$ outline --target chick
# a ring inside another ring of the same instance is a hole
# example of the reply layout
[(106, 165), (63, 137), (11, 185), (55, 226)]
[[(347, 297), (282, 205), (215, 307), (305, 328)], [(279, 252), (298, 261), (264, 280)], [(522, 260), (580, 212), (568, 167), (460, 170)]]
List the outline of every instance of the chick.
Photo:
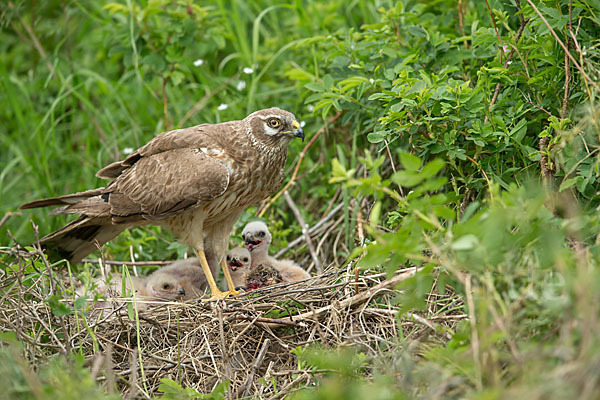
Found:
[(246, 281), (246, 275), (250, 270), (251, 261), (251, 257), (249, 251), (244, 248), (237, 247), (230, 250), (226, 257), (226, 261), (229, 268), (231, 277), (236, 288), (245, 285)]
[(260, 221), (255, 221), (247, 224), (242, 231), (242, 236), (246, 248), (250, 251), (251, 257), (251, 269), (257, 267), (258, 265), (271, 266), (277, 270), (285, 283), (293, 282), (310, 278), (310, 275), (303, 269), (291, 260), (278, 260), (268, 255), (269, 246), (272, 240), (272, 237), (266, 225)]
[(152, 274), (149, 278), (155, 275), (166, 277), (170, 277), (178, 281), (184, 292), (183, 299), (186, 300), (200, 298), (208, 287), (208, 283), (202, 269), (199, 260), (196, 258), (180, 259), (159, 269)]
[(245, 276), (245, 286), (248, 291), (275, 284), (284, 282), (282, 276), (277, 269), (270, 265), (260, 265), (255, 268), (249, 271)]
[(161, 270), (154, 271), (154, 273), (147, 277), (145, 288), (146, 291), (145, 296), (153, 299), (162, 300), (174, 300), (180, 298), (185, 298), (186, 292), (182, 283), (182, 282), (168, 272), (165, 272)]

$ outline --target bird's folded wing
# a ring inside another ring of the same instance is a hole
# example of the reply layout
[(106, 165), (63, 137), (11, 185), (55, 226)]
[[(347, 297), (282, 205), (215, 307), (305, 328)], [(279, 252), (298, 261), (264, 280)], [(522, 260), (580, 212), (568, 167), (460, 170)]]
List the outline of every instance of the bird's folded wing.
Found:
[(211, 157), (198, 149), (190, 148), (183, 148), (166, 151), (148, 156), (142, 157), (133, 165), (124, 170), (117, 178), (108, 185), (102, 197), (109, 201), (114, 222), (139, 217), (152, 220), (160, 220), (169, 218), (188, 210), (202, 205), (223, 194), (229, 185), (230, 172), (225, 162), (217, 158)]
[(231, 135), (236, 126), (230, 122), (214, 125), (210, 125), (206, 124), (165, 132), (157, 136), (145, 145), (133, 152), (123, 160), (114, 162), (103, 168), (95, 176), (106, 179), (115, 178), (144, 157), (150, 156), (164, 152), (177, 149), (206, 147), (207, 143), (211, 142), (210, 137), (207, 136), (206, 132), (219, 134), (221, 133)]

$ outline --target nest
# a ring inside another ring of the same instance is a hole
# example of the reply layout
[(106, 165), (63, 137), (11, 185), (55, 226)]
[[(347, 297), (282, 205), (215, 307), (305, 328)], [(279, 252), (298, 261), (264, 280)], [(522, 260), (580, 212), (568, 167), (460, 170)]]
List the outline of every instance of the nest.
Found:
[(351, 263), (343, 269), (331, 268), (321, 275), (305, 281), (272, 286), (220, 302), (152, 303), (139, 312), (121, 301), (118, 307), (101, 313), (73, 309), (72, 298), (54, 303), (47, 300), (56, 293), (69, 293), (64, 281), (41, 267), (39, 260), (20, 258), (2, 278), (3, 306), (0, 312), (0, 330), (15, 332), (23, 345), (25, 355), (32, 365), (38, 365), (52, 354), (77, 352), (84, 355), (94, 378), (130, 398), (145, 398), (156, 393), (162, 378), (169, 378), (201, 393), (208, 393), (224, 382), (229, 381), (228, 398), (237, 398), (259, 396), (263, 398), (281, 398), (292, 391), (310, 384), (318, 370), (300, 369), (295, 348), (317, 342), (323, 347), (354, 346), (375, 358), (393, 348), (401, 328), (405, 337), (427, 335), (431, 340), (446, 341), (454, 325), (465, 315), (452, 315), (450, 310), (460, 300), (450, 293), (439, 296), (435, 290), (430, 293), (428, 313), (400, 315), (395, 300), (397, 293), (396, 284), (415, 274), (416, 268), (402, 269), (389, 279), (385, 273), (374, 271), (358, 271)]

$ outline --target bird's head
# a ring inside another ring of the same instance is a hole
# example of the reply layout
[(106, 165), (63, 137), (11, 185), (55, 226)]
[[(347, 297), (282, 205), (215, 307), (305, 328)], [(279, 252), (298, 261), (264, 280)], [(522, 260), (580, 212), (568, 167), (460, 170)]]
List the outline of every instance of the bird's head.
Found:
[(236, 247), (231, 250), (226, 256), (227, 264), (232, 271), (236, 271), (240, 269), (246, 269), (250, 264), (251, 260), (249, 251), (244, 248)]
[(266, 224), (260, 221), (254, 221), (247, 224), (244, 228), (242, 232), (242, 237), (244, 241), (245, 248), (249, 250), (247, 251), (254, 252), (263, 250), (267, 250), (272, 240), (272, 237), (270, 233)]
[(150, 276), (147, 285), (148, 293), (154, 298), (165, 300), (173, 300), (185, 295), (185, 291), (180, 282), (175, 277), (165, 274), (158, 273)]
[(250, 129), (250, 134), (256, 139), (262, 143), (271, 147), (287, 145), (292, 138), (298, 137), (304, 140), (304, 132), (300, 124), (292, 113), (278, 108), (270, 108), (257, 111), (247, 116), (244, 120), (248, 125)]

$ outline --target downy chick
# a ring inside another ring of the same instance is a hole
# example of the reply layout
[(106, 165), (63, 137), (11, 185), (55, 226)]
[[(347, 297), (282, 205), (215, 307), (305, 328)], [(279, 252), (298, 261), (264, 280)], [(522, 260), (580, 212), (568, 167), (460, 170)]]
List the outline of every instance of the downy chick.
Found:
[(250, 270), (245, 275), (245, 286), (249, 291), (263, 287), (280, 283), (284, 282), (282, 276), (277, 269), (270, 265), (261, 264), (255, 268)]
[(230, 250), (226, 257), (226, 261), (229, 268), (231, 277), (236, 288), (245, 285), (246, 281), (246, 274), (250, 271), (251, 259), (250, 252), (244, 248), (237, 247)]
[(242, 231), (242, 236), (246, 248), (250, 251), (251, 257), (251, 268), (253, 269), (259, 265), (272, 266), (279, 272), (284, 282), (288, 283), (302, 280), (310, 278), (310, 275), (303, 269), (291, 260), (278, 260), (268, 255), (268, 251), (272, 238), (267, 226), (262, 221), (254, 221), (247, 224)]
[(176, 261), (155, 271), (150, 277), (156, 274), (164, 276), (169, 276), (178, 281), (185, 293), (182, 298), (185, 300), (200, 298), (208, 287), (208, 284), (199, 261), (197, 258), (188, 258)]
[(174, 300), (180, 298), (185, 299), (186, 292), (181, 282), (176, 277), (172, 276), (169, 272), (165, 272), (161, 270), (158, 270), (146, 278), (146, 296), (153, 299), (162, 300)]

